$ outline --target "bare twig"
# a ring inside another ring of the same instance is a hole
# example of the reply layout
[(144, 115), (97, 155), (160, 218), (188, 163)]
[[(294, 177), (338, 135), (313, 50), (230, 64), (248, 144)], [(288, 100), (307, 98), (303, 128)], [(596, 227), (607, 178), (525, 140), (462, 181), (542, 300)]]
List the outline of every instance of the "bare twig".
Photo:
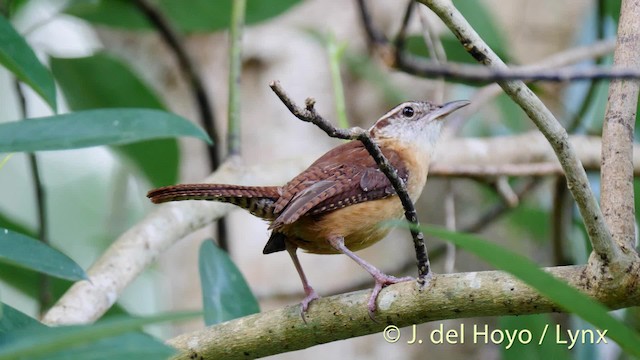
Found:
[(499, 195), (503, 200), (509, 207), (513, 208), (517, 207), (519, 203), (519, 199), (517, 195), (512, 188), (508, 182), (508, 178), (505, 176), (500, 176), (496, 178), (495, 186), (496, 190)]
[(461, 80), (475, 82), (499, 82), (511, 80), (531, 81), (566, 82), (586, 80), (636, 79), (640, 79), (640, 70), (622, 67), (616, 68), (608, 68), (600, 66), (582, 67), (568, 67), (556, 69), (530, 69), (526, 67), (515, 67), (500, 69), (488, 68), (484, 66), (450, 62), (444, 63), (435, 63), (407, 54), (403, 54), (396, 58), (397, 62), (395, 66), (407, 73), (421, 77), (434, 78), (442, 77), (451, 80)]
[(234, 0), (232, 7), (232, 17), (230, 35), (229, 60), (230, 65), (228, 87), (229, 85), (228, 113), (227, 150), (227, 156), (239, 155), (241, 146), (240, 137), (241, 122), (240, 115), (240, 102), (241, 98), (240, 93), (242, 41), (246, 3), (246, 0)]
[[(549, 110), (522, 81), (511, 80), (498, 82), (504, 90), (529, 116), (551, 144), (565, 172), (568, 185), (572, 192), (582, 216), (593, 247), (597, 255), (606, 263), (620, 256), (620, 250), (614, 243), (597, 201), (591, 189), (584, 169), (568, 140), (568, 134)], [(436, 0), (419, 0), (439, 16), (460, 41), (468, 52), (479, 62), (498, 71), (503, 71), (507, 68), (503, 61), (493, 52), (450, 1)]]
[[(445, 223), (446, 228), (451, 231), (456, 231), (455, 199), (453, 189), (453, 185), (451, 181), (448, 181), (446, 186), (447, 188), (444, 201)], [(450, 242), (447, 242), (444, 263), (444, 273), (452, 273), (455, 267), (456, 253), (456, 245)]]
[[(28, 153), (27, 156), (33, 180), (33, 185), (36, 203), (38, 236), (39, 240), (46, 244), (50, 244), (48, 229), (48, 219), (46, 211), (47, 207), (46, 191), (43, 184), (37, 157), (35, 153)], [(38, 302), (40, 314), (44, 314), (45, 310), (53, 303), (51, 280), (49, 276), (45, 274), (39, 274), (40, 280), (38, 292)], [(25, 97), (19, 80), (15, 79), (14, 83), (21, 113), (23, 119), (27, 119), (27, 106)]]
[(360, 17), (367, 36), (368, 43), (370, 47), (374, 47), (376, 45), (385, 44), (389, 41), (384, 34), (373, 26), (373, 22), (365, 2), (367, 0), (357, 0)]
[[(380, 169), (386, 176), (392, 185), (402, 204), (405, 211), (405, 216), (410, 224), (419, 225), (414, 205), (408, 194), (404, 183), (398, 175), (396, 170), (389, 162), (383, 154), (379, 147), (371, 138), (367, 132), (360, 128), (340, 129), (335, 128), (332, 124), (320, 116), (314, 108), (315, 100), (308, 98), (305, 102), (305, 109), (298, 107), (291, 99), (276, 80), (269, 85), (272, 89), (289, 110), (294, 115), (299, 119), (306, 122), (310, 122), (317, 126), (331, 137), (342, 139), (357, 140), (361, 141)], [(418, 269), (418, 281), (421, 285), (425, 285), (431, 273), (429, 260), (422, 232), (415, 230), (416, 226), (412, 226), (411, 232), (416, 253)]]
[[(634, 130), (640, 85), (640, 81), (616, 80), (610, 84), (608, 101), (603, 128), (602, 143), (601, 197), (603, 212), (606, 221), (618, 246), (626, 253), (633, 250), (635, 246), (635, 213), (633, 179), (633, 148)], [(640, 15), (640, 7), (636, 1), (623, 0), (621, 8), (618, 32), (618, 41), (614, 55), (614, 66), (620, 66), (629, 67), (640, 70), (640, 27), (639, 23)]]

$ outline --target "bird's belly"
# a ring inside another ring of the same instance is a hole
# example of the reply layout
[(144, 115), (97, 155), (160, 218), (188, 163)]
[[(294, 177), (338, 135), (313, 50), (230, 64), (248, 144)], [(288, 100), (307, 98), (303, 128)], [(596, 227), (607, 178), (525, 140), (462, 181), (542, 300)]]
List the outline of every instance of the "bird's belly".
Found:
[(289, 226), (283, 231), (296, 246), (310, 253), (325, 254), (339, 253), (329, 244), (328, 238), (339, 236), (344, 237), (346, 246), (352, 251), (356, 251), (372, 245), (386, 236), (392, 228), (383, 221), (399, 219), (403, 214), (403, 208), (397, 196), (387, 198), (353, 205), (318, 216), (305, 216)]

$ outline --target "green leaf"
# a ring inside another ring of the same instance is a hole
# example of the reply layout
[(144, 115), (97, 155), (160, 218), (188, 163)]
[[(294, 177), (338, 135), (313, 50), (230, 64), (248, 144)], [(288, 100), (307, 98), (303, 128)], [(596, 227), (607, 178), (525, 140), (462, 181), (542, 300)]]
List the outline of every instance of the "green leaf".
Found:
[(200, 247), (199, 256), (199, 268), (203, 297), (203, 305), (205, 313), (205, 325), (211, 325), (259, 312), (259, 305), (241, 273), (226, 253), (215, 245), (212, 240), (205, 240)]
[(66, 8), (65, 13), (72, 15), (94, 24), (99, 25), (103, 25), (126, 29), (127, 30), (148, 30), (153, 29), (151, 25), (142, 13), (138, 9), (133, 1), (125, 0), (98, 0), (96, 1), (76, 1)]
[(28, 85), (45, 100), (54, 111), (57, 111), (55, 85), (51, 74), (40, 62), (31, 48), (24, 39), (13, 27), (6, 18), (0, 15), (0, 63), (12, 73), (21, 81)]
[(187, 120), (176, 115), (162, 111), (145, 109), (104, 109), (100, 110), (91, 110), (40, 118), (30, 119), (29, 121), (11, 122), (0, 124), (0, 152), (8, 152), (56, 150), (79, 148), (103, 145), (125, 144), (142, 140), (183, 136), (189, 136), (212, 142), (205, 132)]
[[(212, 32), (228, 28), (230, 24), (232, 0), (159, 0), (158, 5), (160, 10), (183, 32)], [(99, 1), (85, 1), (76, 3), (67, 9), (65, 12), (95, 24), (104, 25), (132, 30), (149, 30), (154, 28), (132, 2), (127, 0), (103, 0)], [(264, 21), (281, 14), (302, 0), (247, 0), (245, 23), (249, 25)]]
[(88, 57), (74, 58), (51, 58), (51, 69), (62, 90), (69, 105), (73, 110), (84, 110), (100, 108), (130, 108), (134, 107), (167, 110), (154, 92), (120, 60), (106, 53), (98, 53)]
[[(27, 358), (32, 359), (40, 357), (49, 359), (48, 355), (80, 347), (102, 339), (112, 337), (136, 330), (145, 325), (162, 322), (189, 318), (200, 314), (192, 312), (164, 314), (148, 317), (117, 317), (101, 321), (93, 325), (71, 326), (65, 326), (50, 328), (27, 328), (0, 335), (0, 359), (6, 359)], [(111, 346), (121, 346), (115, 343)]]
[(542, 295), (548, 298), (564, 309), (579, 316), (600, 329), (607, 330), (606, 336), (612, 339), (626, 351), (635, 356), (640, 356), (640, 335), (609, 314), (605, 306), (541, 269), (529, 259), (505, 249), (480, 237), (468, 234), (457, 233), (442, 229), (431, 227), (419, 227), (424, 233), (433, 236), (449, 241), (461, 248), (474, 254), (497, 268), (508, 272), (538, 291)]
[(87, 277), (83, 269), (72, 260), (64, 254), (56, 250), (37, 240), (15, 232), (0, 228), (0, 261), (6, 263), (22, 267), (40, 272), (60, 278), (74, 281), (86, 279)]
[[(164, 110), (165, 107), (154, 92), (134, 73), (123, 63), (118, 59), (105, 53), (99, 53), (88, 57), (64, 59), (56, 58), (51, 58), (51, 69), (71, 109), (75, 111), (103, 108), (151, 108)], [(176, 139), (158, 139), (138, 142), (134, 144), (115, 146), (114, 149), (133, 163), (147, 178), (156, 187), (172, 184), (178, 182), (179, 158), (179, 147)]]
[(0, 318), (0, 335), (13, 331), (30, 327), (46, 327), (36, 320), (25, 314), (4, 303), (0, 303), (0, 305), (2, 308), (2, 315)]

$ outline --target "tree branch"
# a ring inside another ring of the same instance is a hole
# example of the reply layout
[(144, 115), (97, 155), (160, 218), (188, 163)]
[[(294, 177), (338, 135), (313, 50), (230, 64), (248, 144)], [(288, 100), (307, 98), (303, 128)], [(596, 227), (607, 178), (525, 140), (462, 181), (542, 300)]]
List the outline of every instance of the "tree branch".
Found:
[[(640, 81), (616, 80), (610, 84), (607, 108), (603, 125), (602, 144), (601, 200), (604, 217), (618, 246), (625, 252), (633, 251), (635, 247), (635, 211), (633, 177), (633, 150), (634, 128), (640, 88)], [(617, 46), (614, 55), (614, 66), (628, 67), (640, 69), (640, 13), (640, 4), (636, 1), (623, 0), (619, 22)]]
[(419, 224), (415, 208), (408, 194), (404, 183), (396, 171), (383, 154), (378, 145), (372, 140), (367, 131), (359, 128), (342, 129), (338, 129), (319, 115), (314, 108), (315, 100), (308, 98), (305, 102), (305, 109), (300, 108), (295, 104), (277, 81), (273, 81), (270, 85), (272, 89), (289, 110), (293, 114), (299, 119), (306, 122), (310, 122), (317, 126), (331, 137), (342, 139), (357, 140), (361, 141), (380, 169), (390, 181), (403, 206), (406, 218), (409, 223), (415, 225), (411, 229), (412, 236), (417, 259), (418, 273), (418, 282), (421, 286), (425, 285), (431, 273), (430, 265), (426, 247), (424, 243), (424, 235), (416, 229)]
[[(300, 318), (297, 305), (252, 315), (173, 338), (167, 342), (181, 351), (174, 359), (239, 359), (254, 358), (307, 348), (318, 344), (370, 334), (380, 333), (380, 341), (385, 341), (381, 332), (390, 324), (400, 327), (437, 320), (471, 317), (556, 312), (562, 311), (547, 299), (509, 275), (499, 271), (477, 272), (433, 275), (429, 291), (420, 291), (414, 283), (400, 283), (387, 287), (381, 292), (378, 318), (385, 321), (372, 322), (369, 318), (365, 307), (370, 292), (366, 290), (317, 299), (309, 310), (306, 325)], [(640, 287), (616, 284), (618, 292), (595, 292), (584, 280), (585, 265), (565, 267), (547, 268), (548, 272), (613, 309), (631, 306), (640, 305)]]
[[(568, 135), (565, 130), (535, 94), (521, 81), (510, 80), (498, 82), (505, 92), (509, 96), (524, 110), (551, 144), (566, 174), (568, 186), (574, 197), (582, 216), (594, 250), (605, 264), (614, 259), (620, 258), (621, 254), (620, 250), (614, 242), (604, 219), (598, 203), (589, 185), (586, 173), (575, 152), (568, 140)], [(420, 0), (440, 17), (460, 41), (468, 52), (479, 62), (498, 71), (503, 71), (508, 68), (501, 59), (493, 52), (450, 1), (442, 0)]]

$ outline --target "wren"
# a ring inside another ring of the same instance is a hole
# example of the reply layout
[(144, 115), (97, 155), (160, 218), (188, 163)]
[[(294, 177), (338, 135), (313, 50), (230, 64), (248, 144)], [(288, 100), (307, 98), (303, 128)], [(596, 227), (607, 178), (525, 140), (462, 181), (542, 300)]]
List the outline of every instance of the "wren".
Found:
[[(247, 210), (252, 214), (270, 222), (271, 235), (263, 250), (264, 254), (287, 250), (301, 279), (306, 296), (301, 304), (302, 315), (306, 312), (311, 301), (319, 297), (307, 280), (296, 253), (298, 248), (314, 254), (345, 254), (355, 261), (374, 277), (375, 286), (368, 302), (368, 309), (371, 316), (375, 312), (377, 296), (384, 286), (412, 279), (395, 277), (387, 275), (358, 256), (353, 252), (372, 245), (386, 236), (391, 228), (379, 225), (383, 221), (402, 218), (404, 211), (392, 185), (360, 141), (354, 140), (338, 146), (327, 152), (306, 169), (283, 186), (249, 186), (214, 184), (183, 184), (150, 190), (147, 196), (155, 203), (185, 200), (205, 200), (227, 202)], [(397, 106), (379, 119), (368, 131), (405, 184), (409, 195), (414, 203), (419, 197), (425, 185), (432, 154), (440, 134), (443, 122), (447, 115), (469, 104), (465, 99), (440, 105), (418, 101), (406, 102)]]

